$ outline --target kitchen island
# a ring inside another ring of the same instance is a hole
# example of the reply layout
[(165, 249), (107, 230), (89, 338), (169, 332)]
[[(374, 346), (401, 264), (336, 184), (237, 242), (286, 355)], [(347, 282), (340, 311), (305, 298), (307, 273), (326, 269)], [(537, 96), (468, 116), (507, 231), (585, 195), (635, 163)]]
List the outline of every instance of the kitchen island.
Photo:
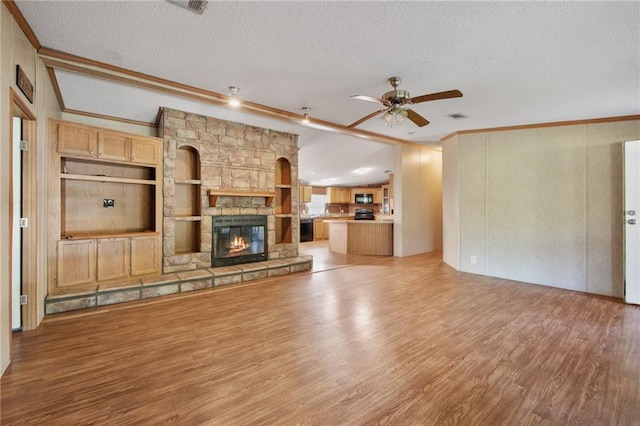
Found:
[(393, 222), (389, 220), (333, 220), (328, 223), (329, 227), (329, 250), (337, 253), (367, 255), (393, 256)]

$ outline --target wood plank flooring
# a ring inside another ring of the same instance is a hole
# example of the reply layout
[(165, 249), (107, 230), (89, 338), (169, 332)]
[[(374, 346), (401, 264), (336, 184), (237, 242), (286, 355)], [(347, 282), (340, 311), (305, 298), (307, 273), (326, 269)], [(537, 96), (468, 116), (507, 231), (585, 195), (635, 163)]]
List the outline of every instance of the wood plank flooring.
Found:
[(248, 285), (209, 290), (194, 294), (90, 312), (49, 318), (35, 331), (14, 335), (13, 361), (1, 381), (1, 424), (74, 425), (78, 424), (283, 425), (301, 424), (330, 425), (386, 424), (403, 425), (640, 425), (640, 307), (622, 304), (621, 300), (457, 272), (441, 262), (440, 253), (401, 258), (330, 255), (325, 244), (303, 244), (303, 251), (316, 252), (315, 272), (268, 279)]

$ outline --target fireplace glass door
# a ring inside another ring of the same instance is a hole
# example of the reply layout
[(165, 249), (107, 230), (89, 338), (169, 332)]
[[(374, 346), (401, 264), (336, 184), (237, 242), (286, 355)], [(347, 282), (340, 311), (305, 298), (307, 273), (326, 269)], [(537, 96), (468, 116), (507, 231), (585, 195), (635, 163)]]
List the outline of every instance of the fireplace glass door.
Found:
[(213, 218), (213, 241), (212, 266), (225, 266), (267, 260), (266, 225), (266, 216), (244, 215), (246, 216), (218, 216)]

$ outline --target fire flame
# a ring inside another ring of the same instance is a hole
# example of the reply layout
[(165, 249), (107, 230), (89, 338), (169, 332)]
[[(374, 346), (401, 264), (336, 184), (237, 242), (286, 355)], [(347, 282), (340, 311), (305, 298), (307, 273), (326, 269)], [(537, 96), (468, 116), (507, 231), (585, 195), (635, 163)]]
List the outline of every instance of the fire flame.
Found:
[(235, 254), (240, 252), (244, 250), (250, 246), (250, 244), (247, 244), (242, 236), (235, 236), (232, 242), (230, 242), (229, 247), (228, 246), (230, 254)]

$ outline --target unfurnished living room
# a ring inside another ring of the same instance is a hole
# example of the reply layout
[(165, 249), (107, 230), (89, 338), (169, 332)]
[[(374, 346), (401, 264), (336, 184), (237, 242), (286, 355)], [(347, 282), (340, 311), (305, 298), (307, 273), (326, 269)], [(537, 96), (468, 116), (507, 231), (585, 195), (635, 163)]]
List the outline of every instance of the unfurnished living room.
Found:
[(360, 425), (640, 425), (640, 384), (640, 46), (640, 2), (225, 1), (175, 0), (122, 1), (3, 0), (0, 10), (0, 162), (0, 197), (5, 200), (0, 218), (0, 424)]

